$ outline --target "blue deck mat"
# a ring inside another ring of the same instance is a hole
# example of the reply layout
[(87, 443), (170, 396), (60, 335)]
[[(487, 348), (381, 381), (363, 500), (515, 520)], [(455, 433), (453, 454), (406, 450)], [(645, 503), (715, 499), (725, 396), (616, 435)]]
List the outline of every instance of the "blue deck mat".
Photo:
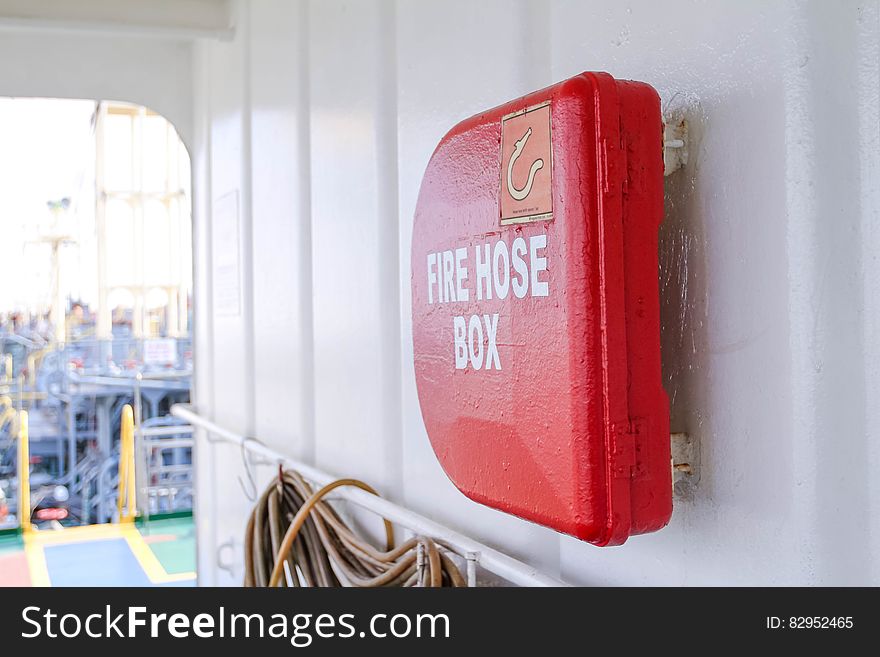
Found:
[(154, 585), (143, 570), (125, 540), (121, 538), (114, 538), (46, 546), (44, 549), (51, 586), (68, 586), (149, 587)]

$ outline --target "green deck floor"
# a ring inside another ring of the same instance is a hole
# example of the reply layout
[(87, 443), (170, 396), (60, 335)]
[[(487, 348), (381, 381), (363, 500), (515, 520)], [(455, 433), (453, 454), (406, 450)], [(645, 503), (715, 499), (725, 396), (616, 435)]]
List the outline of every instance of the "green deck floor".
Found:
[(20, 536), (15, 534), (9, 534), (7, 535), (0, 535), (0, 555), (12, 552), (17, 552), (23, 550), (23, 542)]
[(139, 531), (148, 543), (151, 550), (160, 562), (168, 574), (176, 574), (196, 571), (195, 527), (192, 516), (180, 518), (173, 518), (150, 521), (139, 527)]

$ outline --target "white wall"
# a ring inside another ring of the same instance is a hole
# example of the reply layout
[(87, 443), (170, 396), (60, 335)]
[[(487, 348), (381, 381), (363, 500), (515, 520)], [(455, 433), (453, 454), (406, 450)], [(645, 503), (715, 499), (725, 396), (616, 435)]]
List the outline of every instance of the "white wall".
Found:
[[(425, 1), (253, 0), (233, 4), (234, 39), (197, 41), (192, 57), (186, 43), (169, 75), (167, 88), (135, 76), (138, 98), (178, 122), (174, 102), (193, 108), (190, 129), (195, 184), (197, 404), (215, 420), (341, 475), (362, 477), (391, 497), (576, 584), (880, 584), (880, 452), (876, 430), (880, 417), (880, 265), (876, 257), (880, 162), (880, 8), (876, 2), (579, 1)], [(690, 499), (678, 500), (670, 527), (615, 548), (595, 548), (469, 502), (446, 480), (430, 449), (419, 414), (412, 365), (408, 262), (412, 216), (422, 172), (438, 139), (461, 118), (585, 70), (600, 70), (654, 84), (669, 111), (685, 113), (693, 136), (688, 166), (667, 181), (667, 219), (662, 231), (663, 358), (675, 430), (691, 432), (703, 442), (702, 482)], [(240, 490), (241, 454), (233, 447), (202, 449), (199, 461), (199, 565), (202, 584), (235, 583), (242, 574), (217, 568), (217, 545), (238, 541), (229, 555), (240, 559), (240, 540), (249, 503)], [(237, 253), (242, 308), (238, 315), (219, 312), (216, 265)], [(216, 232), (215, 202), (231, 193), (239, 199), (238, 233)], [(8, 80), (30, 85), (0, 56), (0, 94)], [(19, 52), (29, 44), (9, 44), (1, 34), (0, 55)], [(87, 74), (77, 70), (46, 88), (56, 88)]]
[[(207, 67), (199, 71), (207, 154), (198, 180), (214, 199), (234, 188), (241, 194), (246, 297), (254, 313), (236, 320), (200, 317), (214, 332), (201, 338), (199, 354), (213, 354), (212, 371), (199, 399), (217, 419), (340, 474), (364, 477), (393, 498), (577, 584), (833, 584), (880, 583), (880, 545), (877, 420), (880, 376), (876, 232), (878, 154), (878, 3), (652, 2), (371, 2), (255, 0), (240, 8), (235, 40), (203, 46)], [(663, 357), (675, 428), (696, 434), (703, 446), (703, 480), (692, 498), (678, 501), (670, 527), (617, 548), (595, 548), (469, 502), (451, 486), (432, 455), (419, 413), (412, 366), (408, 259), (413, 211), (424, 166), (442, 133), (464, 117), (583, 70), (602, 70), (654, 84), (669, 111), (685, 112), (693, 139), (688, 167), (667, 181), (667, 220), (662, 232)], [(219, 505), (222, 530), (200, 544), (203, 581), (212, 583), (213, 542), (240, 535), (246, 507), (229, 473), (201, 463), (202, 477), (219, 477), (214, 498), (200, 498), (202, 515)], [(233, 449), (224, 462), (239, 472), (240, 457)]]

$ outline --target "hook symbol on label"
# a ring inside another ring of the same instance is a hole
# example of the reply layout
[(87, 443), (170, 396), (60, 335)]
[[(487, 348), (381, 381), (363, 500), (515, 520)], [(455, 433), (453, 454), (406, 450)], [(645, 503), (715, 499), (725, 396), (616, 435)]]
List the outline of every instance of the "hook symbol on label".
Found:
[(531, 127), (529, 127), (523, 136), (514, 143), (514, 150), (509, 161), (507, 171), (507, 186), (508, 192), (515, 200), (520, 201), (524, 200), (529, 194), (532, 188), (536, 173), (545, 166), (543, 159), (539, 158), (532, 162), (526, 184), (521, 188), (515, 188), (512, 177), (514, 164), (520, 156), (526, 144), (532, 133)]

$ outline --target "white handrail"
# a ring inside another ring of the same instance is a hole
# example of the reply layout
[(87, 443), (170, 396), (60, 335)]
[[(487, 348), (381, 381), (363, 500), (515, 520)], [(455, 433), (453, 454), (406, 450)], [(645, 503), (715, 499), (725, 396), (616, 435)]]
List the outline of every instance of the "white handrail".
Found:
[[(453, 530), (387, 500), (353, 487), (342, 487), (333, 491), (341, 498), (375, 513), (416, 533), (433, 538), (457, 554), (471, 561), (476, 561), (485, 569), (514, 584), (522, 586), (567, 586), (564, 582), (539, 572), (531, 566), (465, 536)], [(320, 487), (334, 481), (337, 477), (277, 452), (258, 441), (225, 429), (200, 415), (188, 404), (174, 404), (170, 410), (173, 415), (203, 429), (209, 434), (277, 462), (282, 462), (299, 472), (303, 477)]]

